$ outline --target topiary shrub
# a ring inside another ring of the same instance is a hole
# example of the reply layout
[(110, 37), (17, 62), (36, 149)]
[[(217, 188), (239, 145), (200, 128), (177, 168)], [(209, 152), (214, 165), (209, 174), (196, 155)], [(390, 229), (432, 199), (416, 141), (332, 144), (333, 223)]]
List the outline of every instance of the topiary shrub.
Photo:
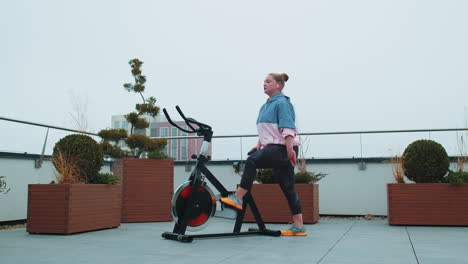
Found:
[(438, 183), (442, 181), (443, 177), (447, 174), (449, 166), (449, 161), (447, 153), (441, 144), (431, 140), (418, 140), (408, 145), (403, 154), (403, 163), (402, 163), (404, 174), (411, 180), (417, 183)]
[(468, 172), (466, 171), (458, 170), (460, 171), (449, 171), (449, 172), (448, 176), (444, 179), (444, 181), (453, 185), (459, 185), (468, 183)]
[(105, 129), (98, 132), (98, 136), (99, 136), (106, 142), (110, 141), (116, 144), (118, 144), (120, 140), (123, 140), (127, 138), (127, 131), (124, 129)]
[[(321, 179), (327, 175), (328, 174), (311, 172), (305, 171), (307, 172), (299, 172), (295, 173), (295, 183), (310, 183), (312, 184), (317, 182)], [(256, 178), (257, 182), (261, 183), (262, 184), (270, 184), (277, 183), (273, 176), (272, 169), (259, 169), (257, 172), (257, 176)]]
[(119, 178), (111, 173), (97, 173), (94, 177), (90, 179), (89, 183), (94, 184), (115, 184), (119, 183)]
[(258, 168), (257, 173), (256, 181), (263, 184), (271, 184), (275, 183), (272, 176), (272, 169), (259, 169)]
[(110, 143), (106, 141), (105, 141), (100, 144), (100, 146), (101, 148), (105, 158), (110, 159), (108, 158), (113, 158), (117, 159), (128, 156), (126, 155), (128, 154), (117, 145), (113, 145)]
[(96, 141), (87, 135), (75, 134), (66, 136), (56, 143), (53, 152), (53, 163), (59, 173), (60, 173), (64, 166), (57, 163), (58, 160), (64, 160), (72, 162), (70, 166), (74, 168), (76, 175), (72, 175), (82, 178), (84, 182), (90, 182), (99, 172), (103, 164), (103, 154), (101, 149)]
[(161, 150), (154, 150), (156, 151), (152, 151), (148, 153), (148, 158), (151, 159), (166, 159), (169, 157)]

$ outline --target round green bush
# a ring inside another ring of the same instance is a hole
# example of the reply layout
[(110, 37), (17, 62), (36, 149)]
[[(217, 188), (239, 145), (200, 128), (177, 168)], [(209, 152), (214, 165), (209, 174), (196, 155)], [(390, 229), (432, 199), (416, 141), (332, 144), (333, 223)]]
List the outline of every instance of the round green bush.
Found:
[(437, 183), (442, 181), (443, 177), (447, 174), (449, 167), (449, 161), (447, 153), (441, 144), (431, 140), (418, 140), (408, 145), (403, 154), (403, 166), (404, 174), (411, 180), (417, 183)]
[(101, 168), (103, 164), (103, 154), (101, 149), (96, 141), (90, 137), (86, 135), (76, 134), (66, 136), (57, 142), (54, 148), (53, 153), (54, 161), (59, 152), (60, 152), (70, 160), (73, 160), (76, 164), (77, 169), (80, 176), (84, 178), (88, 182), (95, 178)]

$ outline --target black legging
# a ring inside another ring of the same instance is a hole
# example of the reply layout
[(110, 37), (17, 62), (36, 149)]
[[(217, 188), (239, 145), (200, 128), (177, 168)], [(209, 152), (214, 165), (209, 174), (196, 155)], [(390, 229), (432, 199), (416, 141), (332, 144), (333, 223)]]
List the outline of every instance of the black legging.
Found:
[[(272, 176), (274, 181), (279, 183), (282, 190), (288, 202), (292, 214), (294, 215), (302, 213), (301, 203), (298, 195), (295, 189), (295, 180), (294, 169), (287, 154), (286, 146), (271, 144), (273, 145), (268, 145), (255, 152), (247, 158), (244, 171), (241, 179), (240, 186), (246, 190), (250, 190), (257, 173), (257, 169), (262, 168), (272, 168), (273, 170)], [(294, 145), (294, 149), (297, 157), (298, 147)]]

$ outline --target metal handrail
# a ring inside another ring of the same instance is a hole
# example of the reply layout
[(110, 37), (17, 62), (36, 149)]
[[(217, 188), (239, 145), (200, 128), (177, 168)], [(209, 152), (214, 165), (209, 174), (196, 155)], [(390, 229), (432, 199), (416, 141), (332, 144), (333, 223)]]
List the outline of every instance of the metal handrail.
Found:
[(89, 132), (66, 128), (55, 126), (42, 124), (28, 121), (19, 120), (10, 118), (2, 117), (0, 115), (0, 120), (2, 120), (19, 123), (36, 126), (50, 128), (54, 129), (67, 131), (71, 132), (75, 132), (83, 134), (93, 135), (94, 136), (98, 136), (97, 134)]
[[(362, 134), (371, 134), (394, 133), (405, 133), (428, 132), (437, 132), (460, 131), (468, 131), (468, 128), (442, 128), (438, 129), (418, 129), (396, 130), (379, 130), (357, 131), (330, 132), (318, 132), (302, 133), (298, 133), (298, 135), (303, 136), (332, 135), (339, 135)], [(94, 133), (72, 129), (49, 125), (26, 121), (3, 117), (0, 116), (0, 120), (14, 122), (36, 126), (45, 127), (54, 129), (80, 133), (89, 135), (98, 136), (96, 133)], [(213, 138), (237, 138), (258, 137), (258, 134), (244, 134), (242, 135), (221, 135), (213, 136)], [(204, 138), (199, 136), (179, 136), (173, 137), (167, 136), (169, 137), (152, 137), (155, 138), (178, 139), (191, 139)]]
[[(369, 134), (392, 133), (403, 133), (426, 132), (436, 132), (459, 131), (468, 131), (468, 128), (447, 128), (443, 129), (424, 129), (402, 130), (381, 130), (359, 131), (355, 131), (333, 132), (322, 132), (300, 133), (297, 134), (301, 136), (305, 136), (314, 135), (312, 136), (321, 135), (338, 135), (361, 134)], [(226, 138), (255, 137), (259, 136), (256, 134), (246, 134), (242, 135), (229, 135), (213, 136), (213, 138)], [(153, 137), (156, 138), (178, 139), (203, 138), (197, 136), (179, 136), (175, 137)]]

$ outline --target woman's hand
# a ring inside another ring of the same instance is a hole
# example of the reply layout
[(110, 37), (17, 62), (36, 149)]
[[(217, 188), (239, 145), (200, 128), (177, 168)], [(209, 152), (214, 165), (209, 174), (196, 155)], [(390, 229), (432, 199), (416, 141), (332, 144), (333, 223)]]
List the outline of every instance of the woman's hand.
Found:
[(262, 145), (258, 144), (252, 148), (247, 154), (250, 155), (257, 151), (262, 147), (260, 146)]
[(289, 136), (285, 138), (286, 144), (288, 158), (290, 159), (292, 165), (295, 166), (296, 166), (297, 162), (296, 153), (293, 147), (294, 145), (293, 141), (293, 137), (291, 136)]
[(287, 147), (287, 153), (292, 165), (295, 166), (296, 166), (297, 162), (296, 153), (294, 149), (292, 148), (294, 147)]

